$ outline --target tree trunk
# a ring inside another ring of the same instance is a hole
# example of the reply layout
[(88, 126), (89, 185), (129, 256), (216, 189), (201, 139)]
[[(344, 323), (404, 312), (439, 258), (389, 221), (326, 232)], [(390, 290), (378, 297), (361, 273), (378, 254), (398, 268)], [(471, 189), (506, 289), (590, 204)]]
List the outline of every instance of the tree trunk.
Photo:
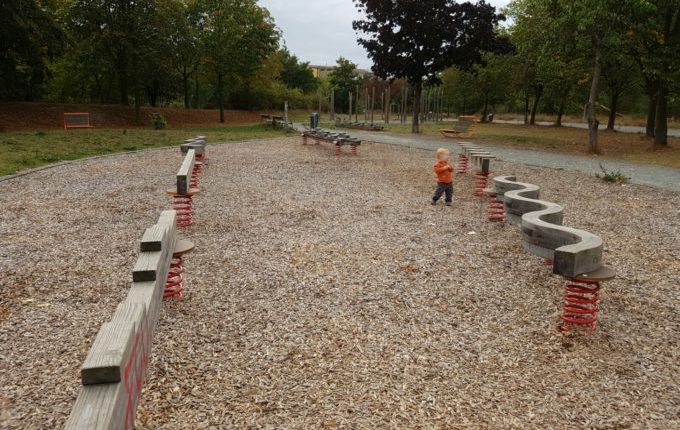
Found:
[(384, 118), (385, 124), (389, 124), (390, 123), (390, 119), (391, 95), (391, 89), (389, 85), (386, 90), (385, 97), (385, 120)]
[(654, 132), (654, 143), (657, 145), (667, 146), (668, 143), (667, 138), (667, 133), (668, 129), (667, 125), (668, 109), (668, 89), (666, 83), (661, 83), (659, 89), (657, 99), (656, 114)]
[(183, 81), (184, 97), (184, 105), (185, 109), (189, 109), (189, 97), (188, 78), (189, 76), (187, 72), (186, 66), (184, 66), (183, 71), (182, 77)]
[(220, 123), (224, 123), (225, 121), (224, 113), (223, 92), (223, 75), (220, 73), (218, 73), (218, 84), (217, 88), (218, 102), (220, 113)]
[(654, 137), (655, 126), (656, 122), (657, 107), (658, 91), (658, 85), (655, 83), (653, 83), (648, 86), (648, 94), (649, 100), (647, 117), (646, 128), (646, 136), (652, 138)]
[(420, 115), (420, 108), (422, 96), (422, 81), (413, 84), (414, 86), (414, 97), (413, 101), (414, 107), (414, 111), (412, 123), (412, 133), (420, 133), (419, 119)]
[(484, 103), (481, 121), (482, 123), (486, 123), (487, 122), (488, 108), (488, 91), (484, 96)]
[(599, 153), (600, 151), (598, 141), (599, 122), (597, 118), (597, 103), (599, 91), (599, 87), (601, 72), (601, 52), (597, 48), (595, 56), (595, 61), (591, 86), (587, 107), (587, 111), (589, 134), (589, 151), (593, 153)]
[(129, 102), (128, 99), (128, 88), (127, 79), (125, 75), (123, 73), (119, 72), (119, 76), (120, 96), (120, 104), (126, 106), (127, 106)]
[(201, 105), (200, 104), (200, 85), (198, 71), (198, 66), (197, 66), (194, 71), (195, 81), (195, 94), (194, 107), (195, 109), (199, 109)]
[(139, 84), (135, 83), (134, 88), (134, 102), (135, 118), (135, 122), (137, 125), (141, 125), (140, 99), (140, 97)]
[(535, 87), (536, 91), (534, 101), (532, 108), (531, 113), (529, 124), (531, 125), (535, 125), (535, 119), (539, 102), (542, 96), (543, 90), (543, 85), (539, 85)]
[(611, 111), (608, 119), (607, 130), (613, 131), (615, 126), (618, 101), (619, 97), (619, 93), (615, 90), (613, 90), (611, 95), (610, 106)]
[(562, 122), (566, 101), (569, 93), (569, 89), (566, 89), (562, 95), (559, 106), (555, 126), (560, 127), (562, 126)]
[(529, 92), (527, 89), (525, 92), (524, 115), (524, 125), (528, 125), (529, 121), (528, 119), (529, 109)]

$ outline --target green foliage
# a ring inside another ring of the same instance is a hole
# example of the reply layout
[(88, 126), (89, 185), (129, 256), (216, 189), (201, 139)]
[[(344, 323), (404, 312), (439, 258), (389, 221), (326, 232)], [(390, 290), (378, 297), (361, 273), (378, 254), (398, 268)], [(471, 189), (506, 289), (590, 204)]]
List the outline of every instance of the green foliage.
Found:
[(280, 75), (280, 79), (287, 88), (300, 90), (304, 93), (309, 93), (314, 91), (318, 88), (319, 82), (314, 76), (308, 62), (300, 62), (296, 56), (292, 54), (285, 47), (277, 53), (283, 66)]
[(359, 78), (356, 73), (357, 65), (344, 57), (340, 57), (337, 61), (337, 67), (329, 74), (330, 87), (336, 91), (334, 95), (336, 111), (339, 112), (348, 112), (349, 106), (349, 92), (356, 93), (356, 87), (359, 83)]
[(166, 128), (167, 126), (167, 122), (163, 115), (160, 113), (152, 113), (151, 116), (151, 121), (152, 127), (156, 130), (161, 130)]
[(625, 176), (623, 173), (618, 170), (614, 171), (610, 171), (605, 168), (601, 162), (600, 167), (602, 174), (596, 174), (596, 176), (606, 182), (622, 184), (627, 183), (630, 178)]
[(63, 33), (51, 12), (46, 8), (42, 7), (34, 0), (1, 0), (0, 5), (0, 100), (22, 100), (29, 101), (41, 99), (45, 88), (45, 84), (49, 77), (49, 62), (62, 53), (64, 38)]

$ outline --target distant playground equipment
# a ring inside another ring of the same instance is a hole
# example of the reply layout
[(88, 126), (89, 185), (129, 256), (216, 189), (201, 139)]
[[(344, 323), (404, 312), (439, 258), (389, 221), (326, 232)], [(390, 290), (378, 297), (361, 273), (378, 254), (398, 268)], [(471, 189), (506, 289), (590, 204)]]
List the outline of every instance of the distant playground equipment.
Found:
[(336, 127), (343, 128), (356, 129), (368, 131), (384, 131), (384, 126), (377, 124), (373, 124), (361, 122), (344, 121), (337, 117), (335, 123)]
[(95, 128), (90, 122), (90, 114), (85, 112), (73, 112), (71, 113), (64, 113), (64, 129), (66, 130), (72, 128)]
[(357, 149), (360, 144), (361, 146), (361, 140), (352, 137), (344, 133), (336, 133), (329, 131), (318, 129), (305, 130), (302, 134), (302, 145), (308, 145), (308, 139), (313, 139), (316, 145), (319, 145), (321, 141), (328, 142), (335, 146), (335, 155), (341, 155), (342, 151), (342, 146), (350, 146), (351, 155), (358, 155)]
[(439, 129), (439, 131), (443, 136), (447, 138), (464, 139), (472, 139), (476, 137), (476, 123), (480, 120), (475, 116), (459, 116), (457, 121), (459, 125), (457, 128), (443, 129)]

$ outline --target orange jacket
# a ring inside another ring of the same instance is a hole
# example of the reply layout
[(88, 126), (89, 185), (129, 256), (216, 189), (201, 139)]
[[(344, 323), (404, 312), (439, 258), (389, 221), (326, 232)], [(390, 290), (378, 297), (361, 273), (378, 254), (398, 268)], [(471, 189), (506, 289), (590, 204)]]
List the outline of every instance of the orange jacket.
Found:
[(434, 171), (437, 176), (437, 182), (442, 183), (449, 184), (447, 183), (452, 183), (452, 173), (454, 169), (448, 160), (438, 160), (434, 166)]

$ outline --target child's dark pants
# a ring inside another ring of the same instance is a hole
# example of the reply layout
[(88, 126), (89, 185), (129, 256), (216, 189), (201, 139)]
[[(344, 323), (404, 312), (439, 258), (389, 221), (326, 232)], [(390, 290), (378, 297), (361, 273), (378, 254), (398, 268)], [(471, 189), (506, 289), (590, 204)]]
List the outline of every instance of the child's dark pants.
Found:
[(452, 202), (454, 188), (452, 183), (442, 183), (438, 182), (435, 193), (433, 197), (433, 202), (437, 202), (441, 197), (444, 193), (446, 195), (445, 200), (448, 204)]

